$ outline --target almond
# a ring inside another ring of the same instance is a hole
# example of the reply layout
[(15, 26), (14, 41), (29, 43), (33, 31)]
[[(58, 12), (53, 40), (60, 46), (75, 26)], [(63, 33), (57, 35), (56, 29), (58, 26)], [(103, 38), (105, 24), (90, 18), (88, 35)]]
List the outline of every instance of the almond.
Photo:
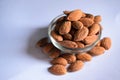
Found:
[(83, 27), (83, 26), (82, 22), (78, 21), (74, 21), (73, 20), (72, 25), (75, 29), (82, 29)]
[(99, 40), (97, 44), (94, 46), (100, 46), (101, 44), (101, 40)]
[(61, 57), (60, 57), (53, 59), (51, 62), (51, 64), (56, 65), (54, 64), (59, 64), (65, 66), (67, 65), (67, 60)]
[(90, 35), (94, 35), (100, 31), (100, 27), (99, 24), (94, 24), (90, 27), (89, 34)]
[(97, 40), (98, 36), (96, 35), (91, 35), (93, 36), (88, 36), (84, 39), (84, 43), (88, 45), (88, 44), (92, 44), (93, 43)]
[(72, 12), (68, 15), (67, 20), (72, 21), (78, 21), (82, 16), (82, 11), (80, 10), (73, 10), (75, 11), (70, 11)]
[(111, 39), (108, 37), (104, 37), (101, 41), (101, 46), (103, 47), (107, 50), (109, 50), (111, 47)]
[(65, 21), (61, 26), (60, 25), (59, 32), (61, 35), (69, 33), (71, 29), (71, 22), (70, 21)]
[(74, 35), (74, 41), (80, 41), (86, 38), (89, 32), (88, 28), (84, 27), (83, 28), (77, 31), (76, 32)]
[(84, 48), (85, 47), (83, 43), (78, 41), (76, 42), (78, 46), (78, 48)]
[(52, 43), (48, 43), (42, 48), (44, 49), (42, 49), (44, 53), (49, 53), (52, 49), (54, 47)]
[(104, 53), (105, 51), (106, 50), (102, 47), (95, 47), (89, 51), (90, 54), (94, 56), (100, 55)]
[(72, 54), (68, 53), (65, 53), (59, 56), (62, 57), (66, 59), (69, 64), (75, 62), (76, 60), (76, 56)]
[(91, 19), (89, 18), (81, 18), (80, 21), (82, 22), (84, 26), (89, 27), (95, 22)]
[(91, 61), (92, 60), (92, 56), (90, 54), (86, 53), (78, 53), (77, 55), (76, 53), (76, 57), (78, 60), (85, 61)]
[(57, 34), (53, 29), (51, 32), (51, 36), (57, 41), (63, 41), (63, 37), (62, 36)]
[(86, 17), (91, 19), (94, 20), (94, 16), (92, 14), (86, 13)]
[(64, 34), (63, 37), (65, 40), (72, 40), (72, 35), (68, 33), (66, 34)]
[(38, 47), (42, 47), (48, 43), (48, 39), (49, 38), (45, 37), (41, 39), (36, 43), (37, 48)]
[(68, 71), (71, 72), (77, 71), (81, 69), (82, 69), (82, 68), (84, 64), (82, 61), (78, 60), (77, 61), (69, 65), (71, 66), (68, 67)]
[(61, 51), (56, 48), (55, 48), (50, 52), (49, 57), (52, 58), (57, 58), (61, 53)]
[(101, 22), (102, 19), (100, 15), (98, 15), (94, 17), (94, 22), (97, 23)]
[(47, 70), (50, 72), (55, 75), (63, 75), (67, 73), (67, 71), (65, 67), (65, 66), (58, 64), (52, 66)]
[(61, 44), (59, 45), (61, 45), (68, 48), (77, 48), (78, 46), (74, 41), (66, 40), (58, 42)]

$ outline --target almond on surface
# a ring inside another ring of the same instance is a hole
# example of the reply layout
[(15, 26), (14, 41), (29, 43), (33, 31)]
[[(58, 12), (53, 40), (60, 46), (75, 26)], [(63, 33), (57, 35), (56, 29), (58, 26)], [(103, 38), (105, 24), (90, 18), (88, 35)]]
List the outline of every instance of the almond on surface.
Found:
[(86, 53), (78, 53), (77, 55), (76, 53), (76, 57), (78, 60), (85, 61), (91, 61), (92, 60), (92, 56), (90, 54)]
[(61, 45), (67, 48), (77, 48), (79, 46), (73, 41), (68, 40), (64, 40), (59, 42), (60, 44)]
[(98, 47), (96, 46), (90, 50), (89, 53), (94, 56), (100, 55), (104, 53), (105, 51), (106, 50), (102, 47)]
[(80, 41), (86, 38), (89, 32), (88, 28), (84, 27), (83, 28), (75, 32), (74, 37), (74, 41)]
[(77, 9), (78, 10), (71, 11), (67, 18), (67, 20), (72, 21), (78, 21), (82, 16), (82, 11)]
[(59, 29), (59, 34), (61, 34), (61, 35), (69, 33), (71, 29), (71, 22), (70, 21), (67, 21), (63, 22)]
[(54, 47), (52, 43), (47, 43), (42, 49), (43, 52), (45, 53), (49, 53), (52, 49)]
[(49, 68), (48, 67), (48, 71), (55, 75), (63, 75), (67, 73), (67, 71), (65, 67), (65, 66), (59, 64), (55, 64), (57, 65), (54, 65)]
[(112, 45), (111, 40), (109, 37), (104, 37), (101, 41), (101, 46), (105, 48), (107, 50), (109, 50), (111, 47), (111, 43)]
[(52, 58), (57, 58), (61, 53), (62, 52), (58, 49), (54, 47), (52, 51), (50, 52), (49, 57)]
[(41, 39), (36, 43), (37, 48), (38, 47), (42, 47), (46, 44), (48, 43), (48, 39), (49, 38), (45, 37)]
[(83, 68), (84, 64), (82, 61), (78, 60), (75, 62), (70, 64), (67, 70), (70, 72), (74, 72), (79, 70)]
[(75, 62), (76, 60), (76, 56), (72, 54), (68, 53), (65, 53), (59, 56), (62, 57), (66, 59), (69, 64)]

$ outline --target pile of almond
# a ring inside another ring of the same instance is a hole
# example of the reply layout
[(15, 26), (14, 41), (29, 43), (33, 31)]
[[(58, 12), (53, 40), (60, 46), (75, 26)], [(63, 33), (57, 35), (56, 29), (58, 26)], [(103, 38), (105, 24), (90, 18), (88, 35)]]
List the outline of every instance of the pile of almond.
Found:
[[(101, 27), (99, 23), (101, 20), (101, 16), (94, 16), (91, 14), (85, 13), (80, 10), (75, 10), (71, 11), (64, 11), (64, 15), (65, 14), (67, 15), (60, 18), (56, 21), (56, 25), (54, 29), (51, 32), (52, 37), (63, 46), (70, 48), (83, 48), (87, 45), (89, 45), (95, 42), (98, 37), (98, 35), (101, 29)], [(106, 51), (104, 50), (109, 50), (111, 46), (111, 40), (109, 37), (105, 37), (98, 42), (90, 51), (81, 53), (76, 53), (78, 54), (72, 53), (64, 53), (55, 47), (54, 46), (51, 42), (49, 42), (47, 37), (44, 37), (38, 41), (36, 45), (42, 49), (43, 53), (48, 54), (48, 56), (52, 59), (50, 62), (52, 66), (49, 69), (48, 67), (48, 71), (52, 73), (53, 74), (58, 75), (62, 75), (67, 73), (68, 72), (74, 72), (82, 69), (84, 65), (85, 62), (91, 61), (94, 56), (97, 56), (102, 54)]]
[(99, 24), (101, 20), (101, 16), (100, 15), (94, 16), (91, 14), (85, 13), (80, 10), (75, 10), (71, 11), (64, 11), (64, 13), (65, 15), (61, 17), (57, 20), (55, 24), (55, 28), (51, 31), (51, 36), (61, 45), (68, 48), (83, 48), (89, 45), (90, 45), (95, 42), (98, 38), (99, 33), (101, 29), (101, 25)]

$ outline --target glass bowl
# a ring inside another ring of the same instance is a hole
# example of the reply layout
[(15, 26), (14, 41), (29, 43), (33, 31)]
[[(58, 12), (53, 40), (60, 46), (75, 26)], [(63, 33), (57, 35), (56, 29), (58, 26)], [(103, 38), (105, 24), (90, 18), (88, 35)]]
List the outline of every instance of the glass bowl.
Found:
[(64, 53), (79, 53), (86, 52), (90, 50), (97, 44), (101, 37), (102, 30), (100, 27), (100, 30), (98, 34), (97, 33), (98, 37), (97, 40), (91, 44), (83, 48), (69, 48), (65, 47), (60, 44), (59, 45), (59, 41), (58, 43), (51, 35), (51, 32), (55, 27), (56, 24), (55, 24), (58, 19), (63, 16), (65, 16), (65, 14), (62, 14), (54, 18), (51, 22), (48, 27), (48, 36), (50, 40), (53, 45)]

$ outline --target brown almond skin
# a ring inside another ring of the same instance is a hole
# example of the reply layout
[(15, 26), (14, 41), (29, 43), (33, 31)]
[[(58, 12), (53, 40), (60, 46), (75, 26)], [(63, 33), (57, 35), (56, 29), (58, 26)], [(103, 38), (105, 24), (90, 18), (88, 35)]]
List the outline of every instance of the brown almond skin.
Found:
[(108, 37), (104, 37), (101, 41), (101, 46), (103, 47), (107, 50), (109, 50), (111, 47), (111, 39)]
[(97, 44), (94, 46), (100, 46), (101, 44), (101, 40), (99, 40)]
[(84, 26), (89, 27), (95, 22), (91, 19), (89, 18), (81, 18), (80, 21), (82, 22)]
[(86, 53), (78, 53), (77, 55), (76, 53), (76, 58), (79, 60), (86, 62), (87, 61), (91, 61), (92, 60), (92, 56), (90, 54)]
[(77, 48), (79, 46), (73, 41), (68, 40), (64, 40), (59, 42), (62, 46), (69, 48)]
[(61, 51), (56, 48), (55, 48), (50, 52), (49, 57), (53, 59), (54, 58), (60, 57), (59, 56), (61, 53)]
[(47, 43), (42, 49), (44, 53), (49, 53), (52, 49), (54, 47), (52, 43)]
[(74, 21), (73, 20), (72, 25), (75, 29), (82, 29), (83, 27), (83, 26), (82, 22), (78, 21)]
[(59, 64), (55, 64), (57, 65), (54, 65), (49, 68), (48, 69), (49, 72), (55, 75), (63, 75), (67, 73), (67, 71), (65, 67), (65, 66)]
[(86, 13), (86, 17), (91, 19), (94, 20), (94, 16), (92, 14)]
[(63, 35), (64, 40), (72, 40), (72, 35), (68, 33)]
[(71, 22), (70, 21), (66, 21), (60, 26), (59, 30), (59, 34), (63, 35), (69, 33), (71, 29)]
[(78, 10), (70, 11), (72, 12), (68, 15), (67, 20), (72, 21), (78, 21), (82, 16), (82, 11), (77, 9)]
[(84, 27), (83, 28), (75, 32), (74, 37), (74, 41), (80, 41), (86, 38), (89, 32), (88, 28)]
[(105, 51), (106, 50), (102, 47), (95, 47), (89, 51), (90, 54), (94, 56), (97, 56), (103, 54)]
[(48, 43), (48, 39), (49, 38), (45, 37), (41, 39), (36, 43), (37, 48), (38, 47), (42, 47)]
[(100, 31), (100, 27), (99, 24), (94, 24), (90, 27), (89, 31), (89, 35), (94, 35)]
[(82, 61), (78, 60), (77, 61), (69, 65), (68, 69), (66, 69), (70, 72), (74, 72), (79, 70), (83, 68), (84, 63)]
[(93, 43), (97, 40), (98, 36), (96, 35), (91, 35), (93, 36), (88, 36), (84, 39), (84, 43), (88, 45), (88, 44), (92, 44)]
[(54, 64), (59, 64), (65, 66), (67, 65), (67, 60), (61, 57), (60, 57), (53, 59), (51, 62), (51, 64), (56, 65)]
[(57, 41), (63, 41), (63, 37), (60, 35), (58, 35), (54, 30), (52, 31), (51, 32), (51, 36)]
[(65, 53), (59, 56), (62, 57), (66, 59), (68, 63), (69, 64), (70, 64), (76, 61), (76, 56), (72, 54), (68, 53)]
[(94, 17), (94, 22), (96, 23), (100, 23), (102, 20), (101, 16), (99, 15), (98, 15)]
[(76, 42), (78, 46), (78, 48), (84, 48), (85, 47), (83, 43), (78, 41)]

